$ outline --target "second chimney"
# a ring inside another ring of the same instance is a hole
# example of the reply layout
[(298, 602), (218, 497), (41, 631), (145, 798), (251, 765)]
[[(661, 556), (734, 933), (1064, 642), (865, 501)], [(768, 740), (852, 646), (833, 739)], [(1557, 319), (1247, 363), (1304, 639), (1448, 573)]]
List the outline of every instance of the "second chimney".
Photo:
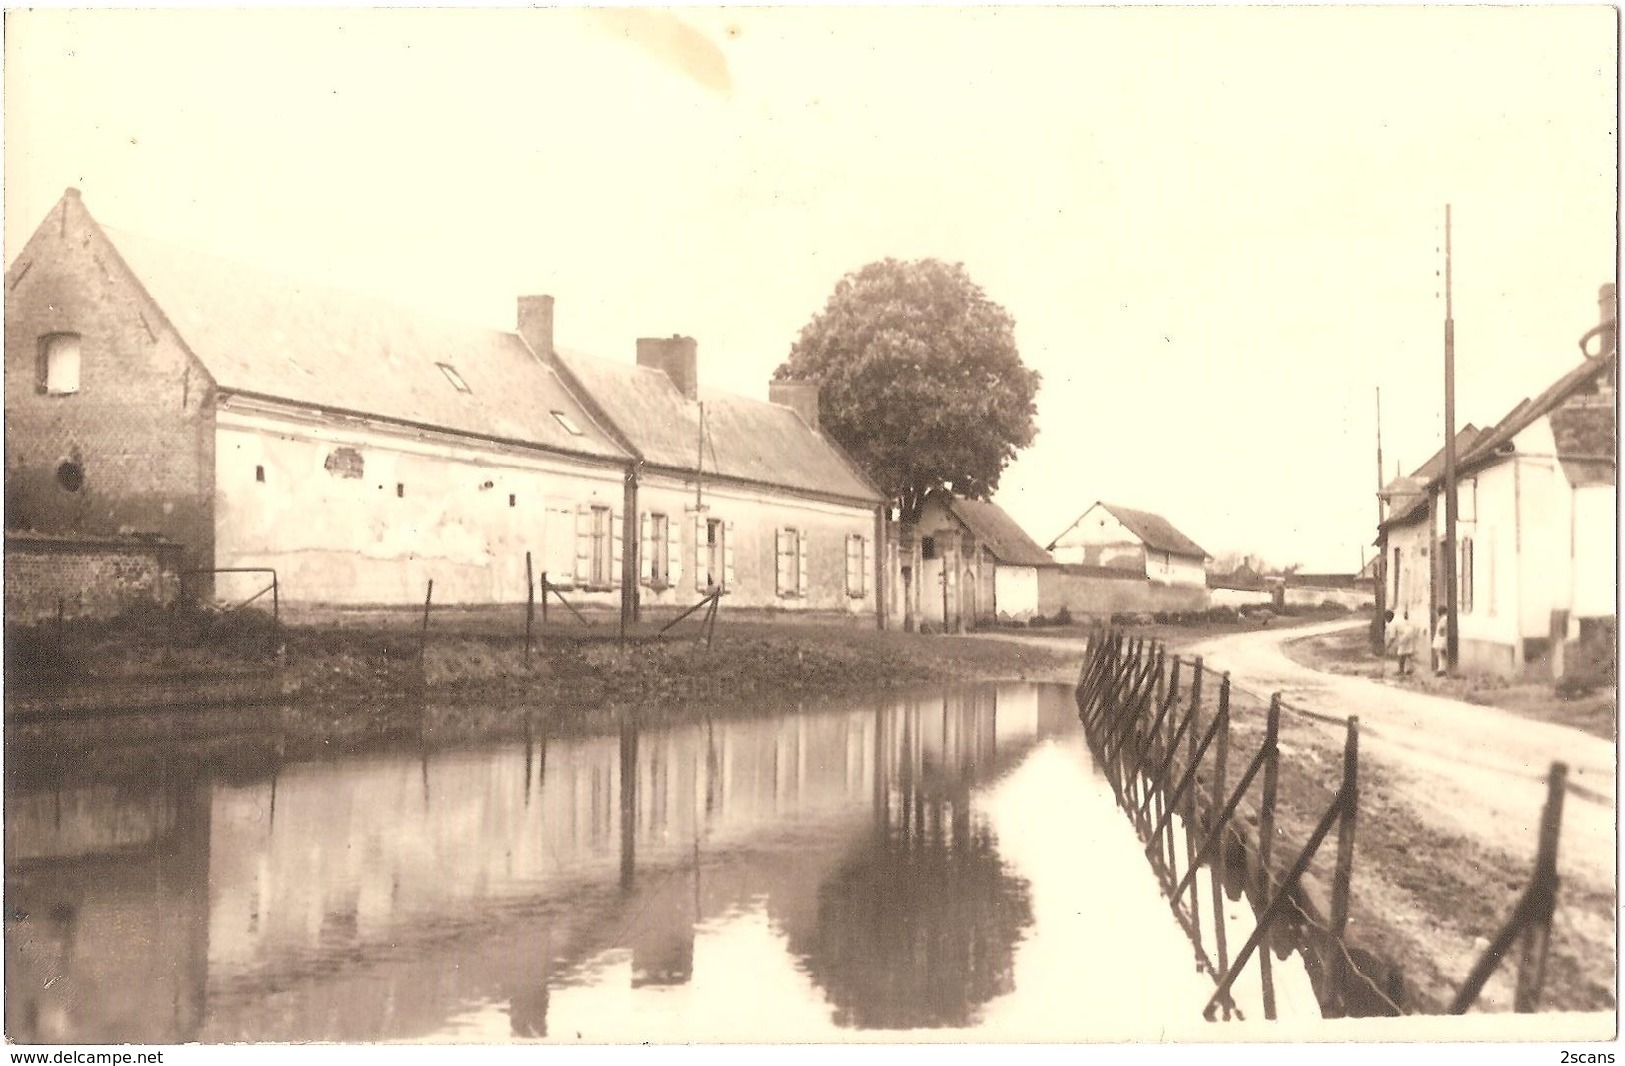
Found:
[(674, 335), (670, 338), (639, 338), (636, 343), (637, 365), (662, 370), (687, 400), (697, 400), (697, 343), (694, 338)]
[(819, 407), (820, 383), (816, 380), (774, 380), (769, 382), (769, 399), (772, 403), (790, 408), (798, 414), (814, 432), (819, 430)]
[(553, 357), (554, 299), (551, 295), (533, 295), (518, 297), (517, 320), (518, 333), (537, 355), (545, 359)]

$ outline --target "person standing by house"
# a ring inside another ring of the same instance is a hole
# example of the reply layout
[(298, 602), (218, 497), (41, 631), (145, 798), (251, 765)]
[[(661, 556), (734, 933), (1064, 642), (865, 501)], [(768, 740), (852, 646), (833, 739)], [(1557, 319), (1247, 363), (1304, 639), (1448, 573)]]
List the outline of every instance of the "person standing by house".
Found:
[(1448, 657), (1447, 608), (1441, 605), (1437, 610), (1432, 641), (1433, 669), (1436, 677), (1442, 677), (1447, 673)]
[(1412, 661), (1415, 651), (1416, 631), (1407, 618), (1396, 620), (1394, 611), (1386, 611), (1385, 616), (1387, 639), (1387, 647), (1395, 656), (1397, 663), (1397, 675), (1403, 677), (1412, 674)]

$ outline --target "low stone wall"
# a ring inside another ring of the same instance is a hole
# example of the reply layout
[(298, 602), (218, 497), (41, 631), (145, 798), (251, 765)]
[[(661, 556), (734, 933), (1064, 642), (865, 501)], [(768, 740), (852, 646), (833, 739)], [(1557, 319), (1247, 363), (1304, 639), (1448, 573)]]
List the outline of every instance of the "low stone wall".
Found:
[(139, 603), (172, 603), (178, 593), (181, 546), (172, 542), (7, 533), (4, 542), (4, 611), (9, 624), (28, 624), (57, 618), (59, 610), (64, 618), (112, 617)]
[(1374, 593), (1368, 589), (1288, 585), (1284, 590), (1285, 605), (1297, 607), (1317, 607), (1326, 602), (1330, 601), (1350, 610), (1357, 610), (1375, 607)]
[(1142, 576), (1127, 572), (1114, 572), (1106, 568), (1073, 565), (1040, 569), (1038, 576), (1038, 614), (1051, 618), (1064, 607), (1073, 616), (1108, 616), (1120, 613), (1146, 613), (1205, 610), (1211, 605), (1207, 587), (1180, 587), (1155, 584)]

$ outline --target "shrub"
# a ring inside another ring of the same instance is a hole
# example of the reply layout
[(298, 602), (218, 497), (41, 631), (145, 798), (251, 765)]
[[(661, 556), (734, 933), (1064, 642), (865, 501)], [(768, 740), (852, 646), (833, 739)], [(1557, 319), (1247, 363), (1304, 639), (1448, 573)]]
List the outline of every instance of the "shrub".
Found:
[(1073, 618), (1067, 606), (1063, 605), (1059, 609), (1055, 615), (1054, 624), (1058, 626), (1069, 626), (1073, 624)]

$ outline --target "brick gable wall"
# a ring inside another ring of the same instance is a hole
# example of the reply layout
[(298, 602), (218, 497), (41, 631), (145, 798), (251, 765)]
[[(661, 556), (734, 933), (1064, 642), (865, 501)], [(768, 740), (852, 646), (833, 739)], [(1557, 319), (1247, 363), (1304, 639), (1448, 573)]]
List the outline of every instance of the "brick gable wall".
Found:
[[(72, 191), (59, 202), (17, 258), (6, 277), (4, 402), (6, 467), (5, 528), (99, 536), (154, 532), (182, 545), (185, 567), (213, 566), (214, 390), (212, 381), (140, 289)], [(52, 333), (75, 333), (81, 337), (79, 390), (71, 395), (46, 395), (39, 386), (40, 339)], [(76, 492), (63, 487), (57, 473), (64, 463), (76, 463), (84, 478)]]

